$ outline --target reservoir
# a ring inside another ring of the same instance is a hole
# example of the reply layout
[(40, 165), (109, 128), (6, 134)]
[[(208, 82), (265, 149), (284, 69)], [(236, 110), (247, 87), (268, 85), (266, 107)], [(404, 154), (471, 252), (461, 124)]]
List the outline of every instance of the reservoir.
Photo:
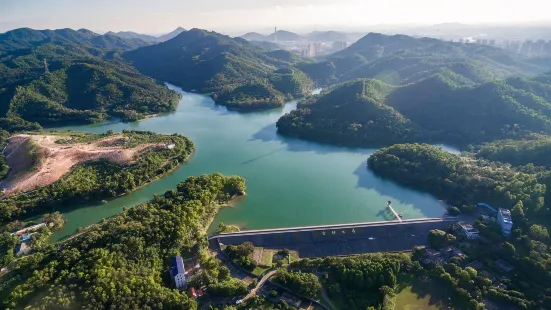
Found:
[(188, 137), (195, 143), (196, 151), (189, 161), (167, 176), (132, 193), (103, 203), (70, 207), (63, 211), (67, 224), (52, 237), (58, 240), (73, 234), (78, 227), (90, 225), (121, 212), (124, 207), (131, 207), (152, 199), (154, 194), (162, 194), (190, 176), (219, 172), (228, 175), (239, 175), (247, 179), (247, 195), (234, 202), (232, 207), (223, 209), (216, 218), (213, 227), (217, 227), (219, 222), (236, 225), (243, 229), (254, 229), (376, 221), (393, 219), (387, 210), (387, 201), (392, 201), (392, 206), (406, 218), (439, 217), (446, 211), (443, 205), (431, 195), (406, 188), (377, 177), (367, 169), (366, 160), (376, 149), (352, 148), (326, 145), (277, 135), (275, 124), (280, 116), (296, 108), (296, 102), (290, 102), (284, 108), (260, 112), (241, 113), (229, 111), (224, 107), (216, 105), (211, 98), (197, 94), (185, 93), (175, 86), (168, 87), (184, 94), (175, 112), (132, 123), (115, 122), (81, 126), (62, 127), (57, 129), (99, 133), (111, 130), (120, 132), (124, 129), (145, 130), (166, 134), (179, 133)]

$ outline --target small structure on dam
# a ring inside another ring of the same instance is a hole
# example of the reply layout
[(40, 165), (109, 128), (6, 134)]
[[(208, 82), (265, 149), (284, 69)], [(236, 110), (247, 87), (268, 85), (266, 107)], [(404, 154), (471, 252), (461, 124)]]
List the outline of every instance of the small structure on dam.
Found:
[(219, 248), (221, 244), (232, 245), (237, 245), (248, 241), (259, 247), (274, 249), (287, 249), (297, 251), (302, 258), (346, 255), (381, 252), (393, 252), (410, 250), (415, 246), (421, 246), (428, 245), (428, 231), (435, 229), (446, 230), (457, 220), (451, 219), (434, 218), (434, 219), (400, 220), (351, 224), (298, 227), (278, 229), (255, 230), (232, 233), (219, 234), (209, 237), (209, 242), (212, 247)]

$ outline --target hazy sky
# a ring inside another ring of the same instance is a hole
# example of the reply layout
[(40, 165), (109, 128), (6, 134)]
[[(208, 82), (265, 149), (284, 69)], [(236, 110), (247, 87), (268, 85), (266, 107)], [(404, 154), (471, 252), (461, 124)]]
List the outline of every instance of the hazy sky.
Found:
[(311, 27), (323, 28), (336, 27), (360, 27), (378, 24), (430, 24), (448, 22), (475, 23), (497, 23), (546, 22), (551, 19), (545, 0), (343, 0), (148, 0), (0, 0), (0, 32), (22, 27), (29, 27), (37, 29), (77, 28), (86, 28), (97, 32), (129, 30), (145, 33), (160, 33), (172, 30), (178, 26), (186, 28), (202, 28), (230, 32), (267, 29), (276, 25), (280, 28), (295, 29)]

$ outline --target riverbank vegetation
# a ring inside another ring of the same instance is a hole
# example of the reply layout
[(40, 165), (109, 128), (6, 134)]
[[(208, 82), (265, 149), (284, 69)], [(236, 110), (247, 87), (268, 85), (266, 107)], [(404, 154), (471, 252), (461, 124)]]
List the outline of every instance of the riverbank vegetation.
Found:
[(543, 136), (537, 136), (533, 139), (519, 140), (501, 140), (479, 146), (473, 150), (476, 157), (504, 163), (509, 163), (515, 166), (523, 166), (530, 165), (544, 167), (547, 169), (551, 168), (551, 137)]
[[(134, 160), (125, 164), (121, 164), (104, 160), (83, 162), (73, 167), (69, 173), (63, 176), (52, 184), (38, 188), (32, 192), (10, 195), (0, 202), (0, 220), (4, 222), (14, 218), (59, 208), (66, 204), (101, 200), (126, 194), (146, 184), (171, 171), (187, 160), (194, 150), (193, 142), (180, 134), (166, 135), (136, 131), (124, 131), (121, 137), (110, 142), (121, 144), (119, 148), (132, 147), (147, 144), (155, 144), (134, 155)], [(104, 135), (79, 133), (72, 135), (76, 142), (85, 140), (90, 141), (107, 137)], [(62, 135), (62, 133), (53, 133), (57, 135)], [(117, 137), (113, 132), (113, 138)]]
[(360, 146), (373, 146), (390, 145), (395, 143), (416, 142), (446, 143), (456, 145), (464, 148), (471, 144), (478, 144), (507, 139), (533, 139), (536, 134), (551, 134), (551, 86), (548, 75), (542, 75), (531, 78), (512, 78), (505, 80), (463, 86), (452, 72), (440, 72), (413, 83), (397, 87), (373, 79), (362, 79), (346, 82), (330, 88), (322, 94), (306, 99), (298, 104), (297, 109), (281, 117), (277, 123), (278, 131), (283, 134), (330, 143)]
[(375, 80), (360, 80), (344, 83), (317, 96), (313, 96), (299, 103), (297, 109), (281, 117), (277, 122), (278, 133), (319, 141), (338, 144), (371, 146), (423, 139), (420, 128), (402, 116), (391, 107), (384, 104), (385, 94), (392, 90), (390, 86)]
[(219, 104), (227, 106), (232, 109), (241, 110), (255, 110), (282, 107), (286, 101), (309, 95), (314, 88), (313, 82), (302, 72), (296, 69), (290, 67), (277, 70), (270, 74), (268, 78), (264, 79), (258, 79), (244, 85), (229, 85), (212, 94), (213, 99)]
[[(38, 252), (17, 261), (17, 265), (9, 265), (9, 273), (0, 277), (0, 298), (3, 307), (11, 309), (29, 307), (36, 309), (48, 309), (52, 307), (79, 308), (84, 306), (96, 309), (108, 308), (197, 309), (197, 304), (183, 293), (171, 288), (167, 273), (170, 258), (175, 255), (190, 256), (204, 256), (199, 254), (206, 248), (206, 227), (218, 211), (219, 207), (233, 197), (243, 193), (244, 179), (236, 176), (226, 177), (220, 174), (213, 174), (190, 178), (178, 184), (177, 189), (168, 191), (164, 194), (91, 227), (83, 234), (67, 242), (54, 244), (51, 250)], [(229, 272), (221, 272), (214, 259), (205, 256), (200, 264), (214, 277), (207, 277), (214, 289), (228, 281)]]
[[(522, 172), (510, 165), (454, 155), (431, 145), (407, 144), (384, 148), (374, 153), (368, 160), (368, 167), (378, 174), (395, 182), (428, 192), (467, 213), (473, 213), (475, 203), (486, 202), (495, 207), (510, 209), (514, 225), (510, 238), (503, 237), (499, 225), (493, 222), (476, 221), (475, 226), (480, 232), (481, 238), (470, 247), (465, 249), (465, 253), (473, 260), (478, 260), (493, 270), (502, 272), (496, 261), (504, 260), (515, 270), (507, 272), (505, 277), (506, 288), (491, 285), (492, 281), (482, 280), (474, 281), (478, 288), (464, 284), (456, 267), (447, 265), (432, 270), (440, 273), (439, 278), (449, 278), (446, 273), (451, 274), (450, 285), (468, 290), (471, 295), (487, 298), (498, 303), (512, 304), (520, 309), (538, 309), (551, 307), (551, 295), (545, 288), (551, 286), (551, 274), (548, 267), (551, 263), (551, 240), (548, 233), (550, 225), (549, 171)], [(447, 238), (447, 244), (456, 242), (452, 239)]]

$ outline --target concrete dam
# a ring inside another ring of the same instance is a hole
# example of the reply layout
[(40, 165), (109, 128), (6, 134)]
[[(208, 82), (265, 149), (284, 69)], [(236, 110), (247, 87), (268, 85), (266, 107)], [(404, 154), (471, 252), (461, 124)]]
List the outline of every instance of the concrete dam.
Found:
[(428, 246), (428, 231), (435, 229), (446, 230), (457, 220), (453, 219), (430, 218), (426, 219), (401, 220), (348, 224), (313, 226), (258, 230), (254, 230), (231, 233), (216, 234), (209, 237), (209, 242), (212, 246), (217, 248), (221, 245), (237, 245), (248, 241), (259, 247), (274, 249), (287, 249), (297, 251), (302, 258), (346, 255), (383, 252), (394, 252), (411, 250), (415, 246)]

